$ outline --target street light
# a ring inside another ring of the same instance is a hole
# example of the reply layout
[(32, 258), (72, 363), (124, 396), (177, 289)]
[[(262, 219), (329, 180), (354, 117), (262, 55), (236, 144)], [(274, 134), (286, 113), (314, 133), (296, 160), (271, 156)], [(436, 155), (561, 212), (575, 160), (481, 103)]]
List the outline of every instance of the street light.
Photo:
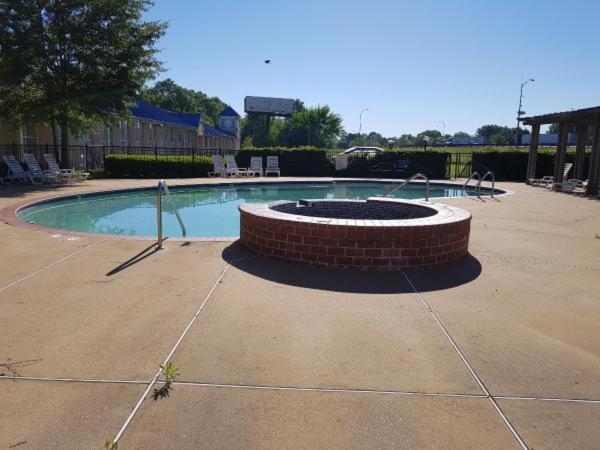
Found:
[(518, 141), (520, 129), (520, 123), (519, 118), (520, 120), (521, 115), (525, 114), (525, 111), (522, 111), (523, 87), (524, 88), (530, 81), (532, 82), (536, 81), (532, 78), (529, 79), (521, 83), (520, 88), (520, 94), (518, 110), (517, 114), (516, 141), (515, 143), (518, 145)]
[(441, 123), (443, 126), (443, 131), (442, 135), (444, 136), (445, 135), (445, 131), (446, 127), (445, 121), (441, 120), (439, 120), (438, 123)]
[(368, 111), (368, 108), (363, 108), (365, 109), (361, 110), (359, 118), (359, 139), (361, 135), (362, 123), (362, 114), (366, 111)]

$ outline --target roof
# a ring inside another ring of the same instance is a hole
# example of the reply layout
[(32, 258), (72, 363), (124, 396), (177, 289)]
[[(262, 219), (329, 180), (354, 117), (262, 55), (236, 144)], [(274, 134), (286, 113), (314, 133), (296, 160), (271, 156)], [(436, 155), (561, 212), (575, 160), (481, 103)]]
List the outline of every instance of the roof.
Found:
[(240, 116), (232, 107), (228, 106), (218, 115), (221, 116), (227, 116), (240, 117)]
[(348, 149), (342, 152), (342, 153), (346, 154), (357, 153), (381, 153), (382, 149), (377, 147), (361, 146), (356, 146)]
[(542, 115), (526, 117), (522, 117), (518, 119), (526, 125), (539, 124), (548, 124), (562, 122), (585, 122), (590, 123), (595, 118), (600, 117), (600, 106), (597, 107), (587, 108), (562, 112), (559, 112)]
[(201, 121), (201, 114), (197, 113), (178, 113), (169, 111), (159, 108), (144, 101), (135, 99), (136, 106), (129, 107), (132, 114), (135, 118), (148, 120), (196, 129)]
[(204, 123), (204, 135), (214, 136), (225, 137), (235, 137), (235, 136), (216, 128), (206, 123)]

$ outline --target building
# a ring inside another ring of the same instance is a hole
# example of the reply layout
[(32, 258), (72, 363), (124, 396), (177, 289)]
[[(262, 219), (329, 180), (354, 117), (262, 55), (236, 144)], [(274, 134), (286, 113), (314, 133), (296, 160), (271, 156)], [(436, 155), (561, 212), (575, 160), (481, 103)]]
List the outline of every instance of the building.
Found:
[[(200, 113), (176, 113), (162, 109), (141, 100), (135, 100), (135, 105), (130, 108), (132, 119), (128, 121), (121, 120), (113, 126), (97, 124), (87, 136), (69, 136), (69, 145), (106, 146), (127, 147), (131, 148), (142, 147), (202, 149), (239, 150), (241, 130), (239, 114), (229, 106), (219, 114), (217, 128), (205, 122)], [(0, 144), (33, 145), (53, 145), (52, 130), (46, 126), (34, 124), (16, 129), (0, 124)]]
[[(547, 146), (556, 146), (558, 143), (558, 133), (547, 133), (541, 134), (540, 132), (538, 145)], [(568, 133), (567, 141), (567, 145), (571, 146), (576, 144), (577, 138), (576, 133)], [(531, 135), (521, 135), (521, 145), (531, 145)]]

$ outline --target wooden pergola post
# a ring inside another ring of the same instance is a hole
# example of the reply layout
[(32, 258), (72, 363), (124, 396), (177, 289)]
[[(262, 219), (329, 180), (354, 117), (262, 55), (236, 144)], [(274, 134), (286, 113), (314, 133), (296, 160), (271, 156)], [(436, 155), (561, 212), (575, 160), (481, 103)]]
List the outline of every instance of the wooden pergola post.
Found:
[(588, 184), (585, 192), (589, 195), (597, 195), (598, 193), (600, 182), (600, 116), (598, 116), (595, 121), (593, 135), (592, 151), (591, 154), (588, 176)]
[(538, 150), (539, 143), (540, 127), (540, 123), (536, 123), (532, 125), (532, 131), (531, 136), (529, 153), (527, 169), (526, 182), (529, 185), (529, 180), (536, 177), (536, 170)]
[(568, 136), (568, 122), (561, 122), (559, 128), (558, 139), (558, 143), (556, 152), (555, 163), (554, 179), (554, 183), (562, 183), (564, 176), (564, 169), (566, 157), (566, 151)]
[(574, 169), (574, 179), (582, 180), (584, 175), (585, 153), (585, 149), (587, 144), (588, 136), (588, 125), (584, 123), (578, 125), (576, 130), (577, 136), (576, 149), (576, 153)]

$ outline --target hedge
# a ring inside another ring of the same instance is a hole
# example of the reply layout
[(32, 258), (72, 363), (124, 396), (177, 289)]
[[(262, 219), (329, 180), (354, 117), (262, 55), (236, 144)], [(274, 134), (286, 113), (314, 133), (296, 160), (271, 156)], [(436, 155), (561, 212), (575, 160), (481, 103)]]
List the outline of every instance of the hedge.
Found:
[[(528, 151), (514, 150), (512, 151), (492, 151), (481, 153), (473, 153), (472, 158), (473, 171), (477, 171), (482, 175), (488, 171), (492, 171), (497, 180), (512, 181), (525, 181), (526, 177), (528, 158)], [(538, 153), (536, 167), (536, 177), (541, 177), (547, 175), (553, 175), (555, 159), (555, 152), (549, 152), (545, 151)], [(573, 152), (567, 152), (566, 157), (566, 162), (574, 163), (575, 155)], [(585, 158), (584, 173), (587, 174), (589, 165), (589, 158)]]
[(212, 171), (212, 162), (209, 157), (201, 156), (197, 156), (193, 158), (190, 156), (162, 156), (132, 155), (107, 155), (104, 160), (105, 172), (107, 176), (118, 178), (129, 178), (186, 177), (207, 177), (207, 172)]

